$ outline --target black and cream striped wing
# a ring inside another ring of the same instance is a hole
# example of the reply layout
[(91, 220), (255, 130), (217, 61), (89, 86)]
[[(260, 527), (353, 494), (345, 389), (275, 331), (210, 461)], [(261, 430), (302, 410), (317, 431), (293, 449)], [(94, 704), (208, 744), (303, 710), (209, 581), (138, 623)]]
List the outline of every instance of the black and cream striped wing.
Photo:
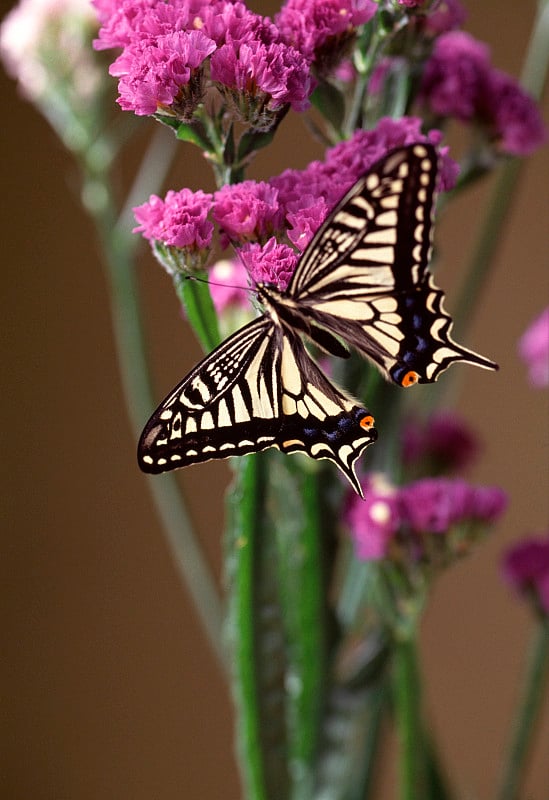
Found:
[(287, 295), (310, 323), (333, 332), (375, 363), (387, 378), (405, 386), (417, 382), (433, 382), (453, 361), (466, 361), (485, 368), (497, 368), (494, 363), (462, 347), (453, 341), (450, 334), (452, 320), (443, 307), (444, 293), (436, 286), (428, 269), (432, 246), (433, 213), (438, 164), (436, 151), (432, 145), (419, 143), (395, 150), (379, 161), (346, 194), (319, 230), (304, 253), (289, 284)]
[(371, 415), (329, 381), (309, 356), (301, 340), (292, 330), (275, 323), (270, 316), (265, 315), (241, 329), (212, 352), (175, 388), (154, 413), (143, 431), (138, 448), (138, 461), (143, 472), (158, 473), (199, 462), (255, 452), (275, 447), (286, 453), (302, 452), (315, 459), (330, 459), (341, 469), (359, 494), (361, 490), (354, 471), (354, 463), (362, 451), (377, 438)]

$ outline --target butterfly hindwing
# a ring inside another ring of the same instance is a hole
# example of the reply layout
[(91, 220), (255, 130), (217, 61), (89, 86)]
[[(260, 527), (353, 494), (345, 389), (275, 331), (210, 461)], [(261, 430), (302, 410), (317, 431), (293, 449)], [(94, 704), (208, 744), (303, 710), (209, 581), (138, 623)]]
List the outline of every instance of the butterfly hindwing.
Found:
[(329, 381), (308, 354), (301, 340), (293, 331), (274, 322), (267, 314), (240, 330), (207, 356), (166, 399), (149, 420), (141, 437), (138, 450), (139, 463), (143, 471), (157, 473), (194, 463), (255, 452), (274, 446), (287, 453), (302, 452), (315, 459), (330, 459), (341, 469), (360, 494), (360, 489), (354, 470), (354, 463), (361, 452), (377, 438), (371, 415)]

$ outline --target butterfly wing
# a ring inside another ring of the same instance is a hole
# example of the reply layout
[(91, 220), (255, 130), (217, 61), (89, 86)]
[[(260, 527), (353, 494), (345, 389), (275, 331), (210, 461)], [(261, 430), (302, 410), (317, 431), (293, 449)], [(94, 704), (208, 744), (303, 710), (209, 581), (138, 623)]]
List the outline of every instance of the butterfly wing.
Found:
[(329, 458), (342, 470), (357, 492), (361, 492), (354, 470), (354, 463), (362, 451), (377, 438), (371, 415), (330, 382), (309, 356), (302, 342), (290, 329), (275, 323), (269, 315), (264, 315), (238, 331), (199, 363), (159, 406), (145, 427), (138, 446), (138, 462), (144, 472), (158, 473), (203, 461), (257, 452), (274, 446), (287, 453), (302, 452), (315, 459)]
[(320, 328), (336, 334), (373, 361), (388, 378), (402, 385), (418, 382), (433, 382), (453, 361), (466, 361), (488, 369), (498, 368), (493, 362), (455, 343), (450, 336), (452, 320), (443, 307), (444, 293), (435, 285), (428, 268), (432, 246), (433, 213), (438, 163), (435, 149), (430, 144), (417, 144), (397, 149), (379, 161), (346, 194), (316, 234), (301, 258), (287, 290), (287, 296), (309, 326)]

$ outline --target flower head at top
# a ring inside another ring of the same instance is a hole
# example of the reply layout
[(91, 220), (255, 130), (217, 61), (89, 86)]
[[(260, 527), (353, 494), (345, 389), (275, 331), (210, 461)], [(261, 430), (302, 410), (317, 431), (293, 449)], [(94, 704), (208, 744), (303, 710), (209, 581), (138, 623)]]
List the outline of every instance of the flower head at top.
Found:
[(537, 607), (549, 616), (549, 532), (548, 534), (527, 538), (510, 547), (505, 554), (502, 563), (502, 570), (505, 580), (519, 593), (532, 596)]
[(367, 22), (375, 15), (378, 7), (374, 0), (325, 0), (321, 3), (314, 0), (288, 0), (274, 19), (284, 40), (294, 47), (314, 64), (317, 73), (323, 75), (331, 72), (346, 55), (358, 27)]
[(530, 325), (521, 337), (518, 347), (520, 355), (528, 366), (529, 372), (529, 380), (533, 386), (541, 387), (549, 385), (549, 307), (547, 307)]
[(138, 115), (151, 115), (158, 112), (172, 112), (183, 120), (190, 120), (195, 109), (202, 99), (203, 89), (203, 74), (201, 68), (204, 61), (216, 48), (215, 42), (199, 30), (189, 31), (174, 31), (164, 35), (144, 37), (137, 43), (129, 45), (110, 67), (110, 73), (120, 78), (118, 104), (125, 110), (131, 110)]

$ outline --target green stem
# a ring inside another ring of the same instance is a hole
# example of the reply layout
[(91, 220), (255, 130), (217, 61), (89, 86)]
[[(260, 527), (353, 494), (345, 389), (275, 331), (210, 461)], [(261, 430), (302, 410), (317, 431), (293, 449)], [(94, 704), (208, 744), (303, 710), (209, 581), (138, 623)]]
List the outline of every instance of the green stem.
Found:
[(225, 561), (229, 606), (226, 631), (230, 642), (233, 667), (233, 689), (237, 714), (237, 740), (240, 764), (246, 796), (250, 800), (280, 800), (288, 796), (289, 782), (284, 723), (284, 706), (285, 644), (281, 632), (276, 580), (276, 555), (273, 536), (266, 522), (265, 500), (269, 454), (261, 453), (256, 456), (240, 459), (236, 462), (234, 483), (228, 495), (228, 518)]
[(189, 276), (178, 273), (174, 276), (174, 284), (177, 295), (181, 302), (188, 318), (205, 352), (210, 352), (219, 344), (221, 339), (219, 331), (218, 320), (210, 293), (206, 274), (202, 273), (196, 276), (200, 280), (194, 280)]
[(275, 534), (278, 548), (278, 574), (281, 615), (287, 654), (286, 683), (286, 719), (288, 730), (288, 751), (293, 788), (292, 798), (310, 798), (313, 784), (313, 767), (318, 748), (323, 692), (326, 678), (329, 617), (327, 605), (327, 561), (325, 552), (330, 543), (327, 516), (320, 483), (322, 478), (322, 472), (304, 472), (299, 465), (283, 456), (273, 463), (271, 474), (271, 506), (277, 510)]
[[(134, 257), (137, 239), (130, 230), (113, 224), (116, 217), (112, 186), (108, 172), (84, 162), (84, 196), (93, 197), (96, 201), (88, 204), (88, 208), (94, 219), (103, 251), (110, 293), (111, 313), (116, 348), (123, 389), (133, 432), (136, 438), (155, 405), (152, 392), (141, 320), (141, 313)], [(225, 655), (222, 645), (223, 612), (217, 587), (197, 540), (189, 514), (173, 475), (165, 475), (160, 478), (150, 478), (149, 483), (155, 504), (161, 519), (178, 573), (189, 591), (209, 642), (220, 663), (224, 665)], [(155, 176), (159, 183), (162, 179), (162, 172), (157, 172)], [(106, 142), (105, 149), (110, 150)]]
[(518, 800), (521, 782), (526, 766), (529, 751), (536, 729), (536, 725), (543, 702), (543, 697), (549, 674), (549, 620), (544, 616), (539, 622), (535, 638), (532, 643), (521, 700), (515, 722), (513, 735), (511, 741), (498, 796), (499, 800)]
[(400, 746), (400, 800), (419, 800), (419, 798), (427, 798), (427, 782), (423, 730), (421, 718), (421, 702), (420, 681), (415, 638), (407, 637), (396, 641), (393, 654), (393, 699)]

